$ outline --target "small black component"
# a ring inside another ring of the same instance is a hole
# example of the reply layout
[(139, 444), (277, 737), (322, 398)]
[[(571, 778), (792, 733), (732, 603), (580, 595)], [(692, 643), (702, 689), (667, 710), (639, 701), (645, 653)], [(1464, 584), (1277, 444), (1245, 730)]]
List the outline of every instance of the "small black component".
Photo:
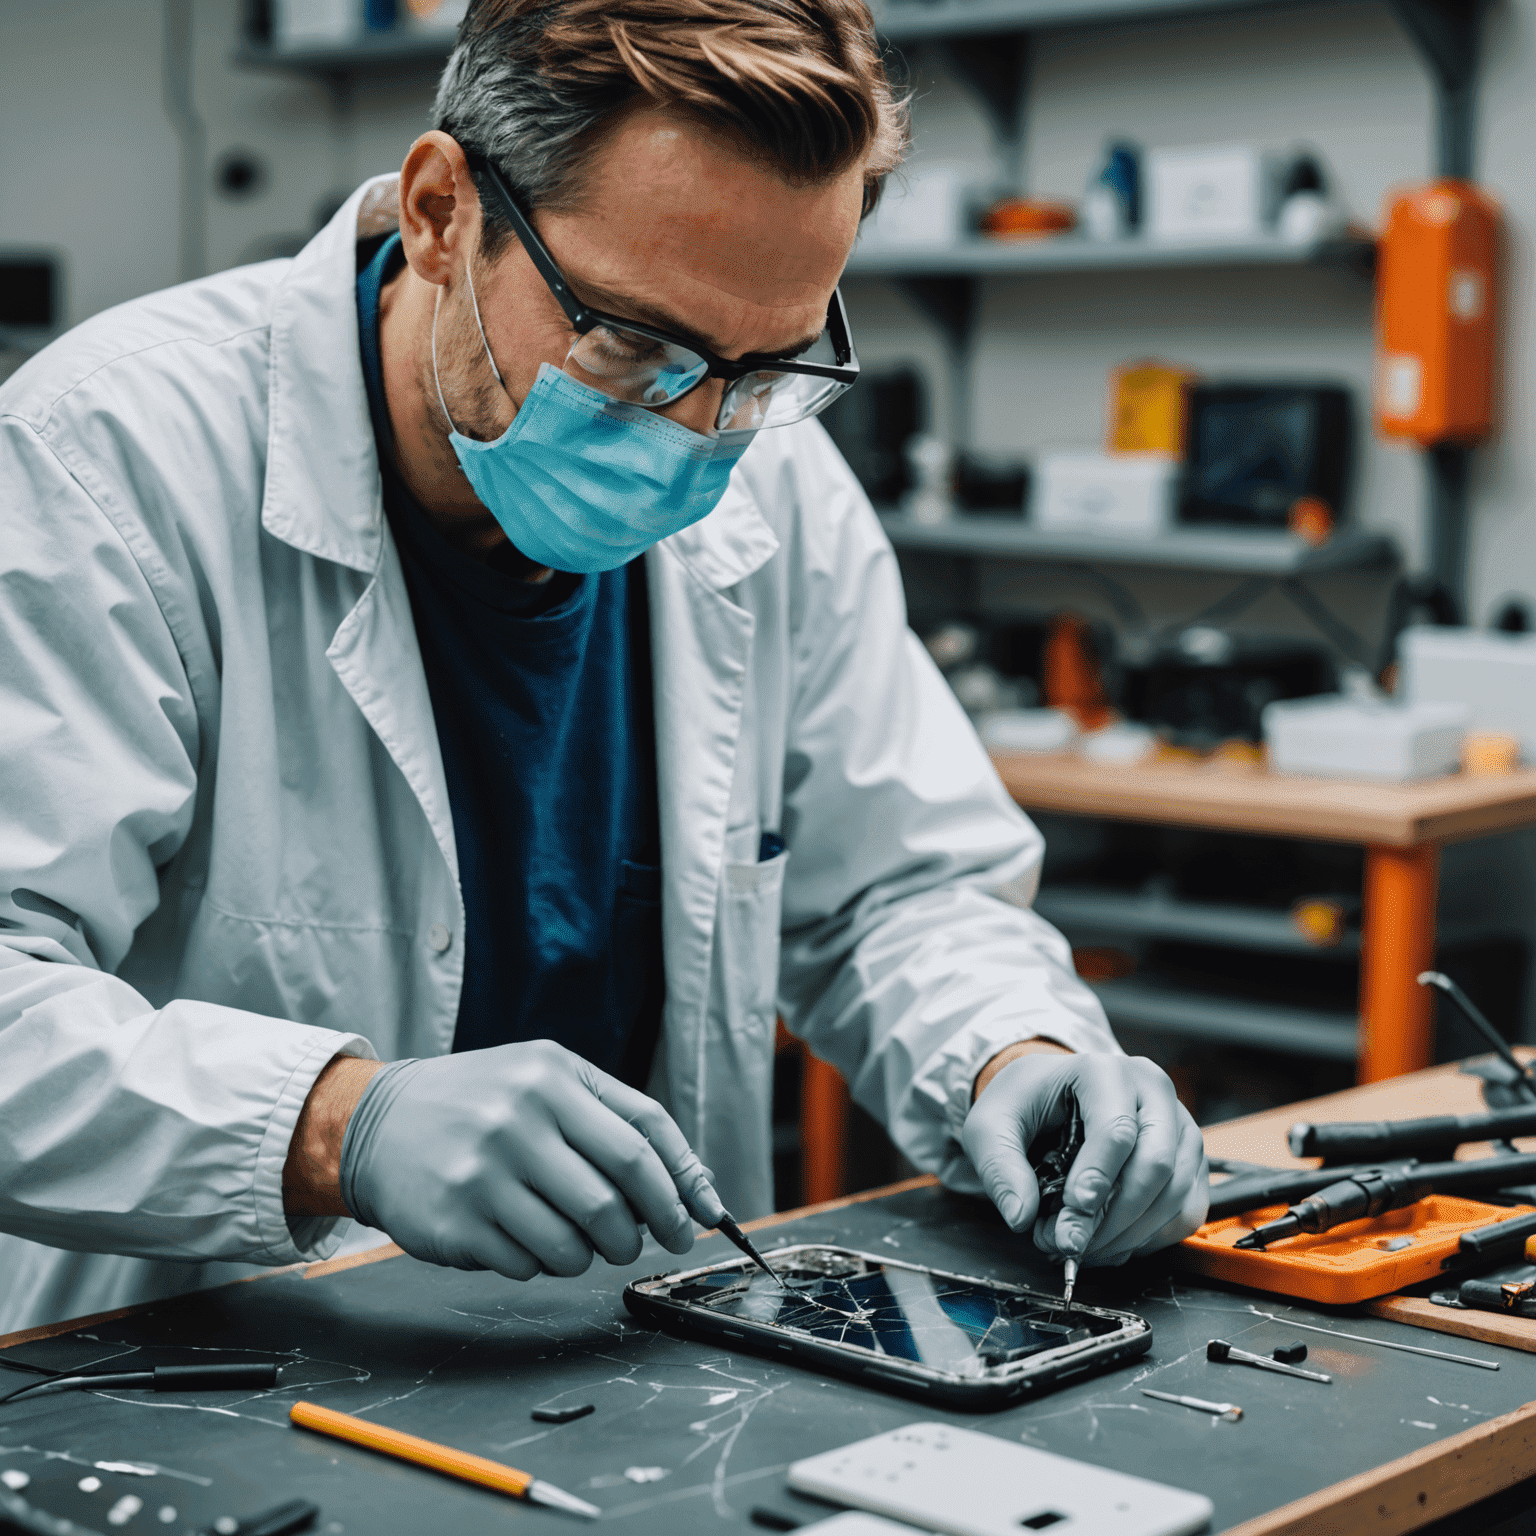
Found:
[(1276, 1348), (1272, 1353), (1275, 1360), (1283, 1363), (1294, 1364), (1299, 1364), (1307, 1359), (1308, 1351), (1306, 1344), (1300, 1341), (1294, 1341), (1287, 1345)]
[(798, 1530), (804, 1522), (769, 1508), (760, 1506), (753, 1509), (750, 1515), (751, 1523), (765, 1529), (782, 1532)]
[(1217, 1339), (1208, 1342), (1206, 1353), (1207, 1360), (1213, 1362), (1224, 1362), (1229, 1359), (1233, 1346), (1226, 1341)]
[(537, 1422), (553, 1424), (563, 1424), (575, 1421), (595, 1412), (595, 1404), (586, 1404), (560, 1408), (535, 1408), (531, 1413), (531, 1418)]
[[(320, 1514), (320, 1506), (310, 1501), (297, 1498), (239, 1521), (226, 1536), (288, 1536), (311, 1529)], [(215, 1536), (223, 1522), (207, 1528), (202, 1536)]]

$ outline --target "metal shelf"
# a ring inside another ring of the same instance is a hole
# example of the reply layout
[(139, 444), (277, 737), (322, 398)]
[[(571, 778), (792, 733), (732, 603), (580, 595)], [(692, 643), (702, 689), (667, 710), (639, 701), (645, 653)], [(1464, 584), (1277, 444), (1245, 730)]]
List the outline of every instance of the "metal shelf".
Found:
[[(1357, 928), (1348, 928), (1336, 946), (1320, 946), (1307, 941), (1285, 911), (1237, 905), (1190, 901), (1162, 894), (1117, 890), (1100, 886), (1062, 883), (1041, 887), (1033, 907), (1046, 920), (1065, 931), (1114, 938), (1178, 941), (1354, 962), (1359, 956), (1360, 936)], [(1488, 924), (1450, 921), (1439, 924), (1436, 941), (1442, 951), (1504, 931)]]
[(1357, 1020), (1353, 1014), (1254, 1003), (1137, 980), (1093, 984), (1113, 1025), (1208, 1039), (1224, 1040), (1288, 1053), (1353, 1062), (1358, 1052)]
[(883, 512), (880, 519), (894, 547), (1025, 560), (1152, 566), (1282, 577), (1339, 570), (1393, 570), (1400, 560), (1390, 535), (1362, 530), (1346, 530), (1316, 549), (1294, 535), (1261, 531), (1177, 528), (1153, 538), (1129, 538), (1041, 529), (1019, 519), (961, 515), (942, 525), (917, 524), (898, 513)]
[(1100, 242), (1069, 234), (1030, 240), (970, 240), (948, 246), (856, 246), (845, 271), (847, 277), (921, 278), (926, 277), (970, 277), (1206, 268), (1286, 268), (1334, 266), (1369, 274), (1375, 263), (1375, 242), (1365, 238), (1347, 238), (1299, 244), (1272, 238), (1220, 241), (1158, 241), (1142, 238)]
[(326, 77), (343, 77), (360, 73), (379, 73), (440, 67), (446, 62), (455, 40), (452, 34), (437, 36), (406, 31), (362, 34), (350, 42), (302, 48), (285, 48), (267, 44), (244, 43), (236, 49), (232, 61), (238, 68)]
[(1223, 12), (1269, 10), (1307, 2), (1303, 0), (882, 0), (877, 0), (874, 13), (878, 31), (892, 42), (984, 32), (1028, 31), (1109, 24), (1162, 17), (1206, 16)]
[(1059, 928), (1132, 938), (1169, 939), (1231, 947), (1321, 956), (1358, 954), (1359, 932), (1347, 931), (1338, 947), (1322, 948), (1305, 940), (1285, 912), (1252, 907), (1187, 901), (1164, 895), (1118, 891), (1092, 886), (1053, 885), (1041, 888), (1033, 905), (1040, 915)]

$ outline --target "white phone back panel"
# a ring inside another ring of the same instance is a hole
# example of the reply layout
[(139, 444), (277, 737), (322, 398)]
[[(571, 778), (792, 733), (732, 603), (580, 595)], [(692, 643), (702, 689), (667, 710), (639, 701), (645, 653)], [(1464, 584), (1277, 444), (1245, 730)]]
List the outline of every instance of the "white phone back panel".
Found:
[(792, 1464), (788, 1483), (795, 1490), (886, 1515), (950, 1536), (1021, 1536), (1030, 1531), (1048, 1530), (1052, 1536), (1184, 1536), (1204, 1529), (1214, 1510), (1205, 1497), (988, 1435), (938, 1423), (915, 1424)]

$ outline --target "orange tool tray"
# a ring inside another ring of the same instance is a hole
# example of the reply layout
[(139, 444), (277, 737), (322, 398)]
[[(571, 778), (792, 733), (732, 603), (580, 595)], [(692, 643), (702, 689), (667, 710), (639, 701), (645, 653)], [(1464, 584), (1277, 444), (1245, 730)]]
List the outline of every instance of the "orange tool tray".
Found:
[[(1271, 1244), (1267, 1250), (1236, 1250), (1234, 1243), (1258, 1225), (1285, 1214), (1286, 1205), (1274, 1205), (1208, 1223), (1173, 1250), (1177, 1267), (1248, 1287), (1337, 1306), (1382, 1296), (1441, 1275), (1443, 1261), (1457, 1252), (1461, 1233), (1536, 1210), (1533, 1206), (1495, 1206), (1447, 1195), (1432, 1194), (1408, 1208), (1350, 1222), (1321, 1234), (1300, 1234)], [(1412, 1244), (1391, 1252), (1386, 1245), (1401, 1237), (1411, 1237)]]

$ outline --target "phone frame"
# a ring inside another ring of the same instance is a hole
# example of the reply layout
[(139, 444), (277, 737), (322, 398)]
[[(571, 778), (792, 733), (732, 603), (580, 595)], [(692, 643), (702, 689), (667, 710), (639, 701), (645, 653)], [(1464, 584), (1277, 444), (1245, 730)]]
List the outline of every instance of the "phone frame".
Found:
[[(651, 1292), (658, 1285), (675, 1286), (706, 1275), (751, 1269), (750, 1259), (736, 1257), (712, 1264), (630, 1281), (623, 1293), (624, 1306), (638, 1319), (680, 1337), (730, 1343), (776, 1357), (781, 1354), (876, 1387), (971, 1411), (985, 1411), (1050, 1392), (1078, 1377), (1138, 1358), (1149, 1350), (1153, 1336), (1151, 1325), (1136, 1314), (1074, 1303), (1073, 1311), (1120, 1323), (1116, 1331), (1037, 1353), (1025, 1360), (986, 1369), (982, 1376), (965, 1376), (918, 1362), (873, 1353), (866, 1348), (818, 1338), (800, 1329), (721, 1314), (697, 1303), (674, 1301)], [(909, 1270), (946, 1281), (1014, 1293), (1046, 1306), (1061, 1307), (1060, 1297), (1002, 1280), (967, 1275), (830, 1244), (803, 1243), (766, 1251), (765, 1257), (793, 1266), (801, 1255), (820, 1254), (861, 1261), (868, 1265)]]

